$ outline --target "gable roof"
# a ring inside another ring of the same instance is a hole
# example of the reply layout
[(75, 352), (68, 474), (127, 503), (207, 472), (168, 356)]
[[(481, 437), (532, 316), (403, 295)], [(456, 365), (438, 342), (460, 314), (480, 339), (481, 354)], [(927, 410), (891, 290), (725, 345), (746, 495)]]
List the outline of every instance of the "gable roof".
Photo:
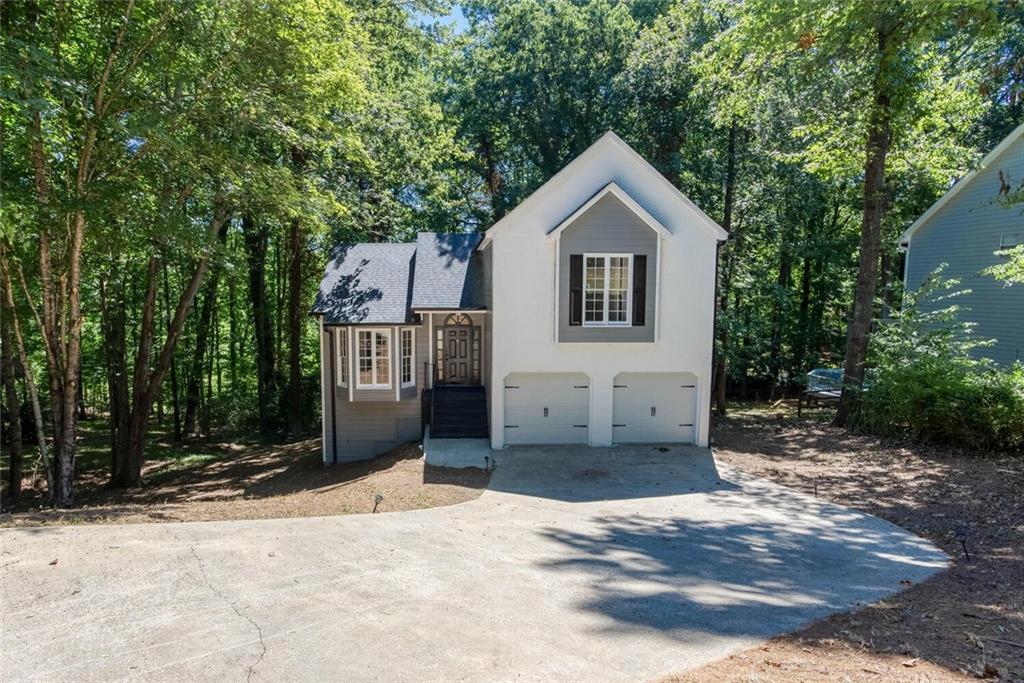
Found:
[(981, 171), (988, 167), (1024, 133), (1024, 123), (1022, 123), (1005, 138), (988, 154), (983, 158), (976, 168), (968, 173), (958, 181), (937, 201), (933, 205), (902, 233), (899, 239), (901, 245), (908, 244), (913, 234), (923, 226), (946, 204), (956, 196), (969, 184), (974, 180)]
[(482, 292), (482, 255), (474, 252), (482, 237), (477, 233), (419, 233), (417, 237), (414, 281), (411, 308), (416, 309), (458, 309), (483, 307)]
[(653, 230), (664, 237), (671, 237), (671, 232), (614, 182), (610, 182), (557, 226), (546, 234), (549, 239), (556, 237), (604, 197), (610, 195), (616, 198)]
[(328, 264), (310, 313), (323, 315), (325, 324), (401, 324), (409, 321), (413, 262), (416, 250), (416, 244), (376, 243), (365, 243), (338, 246)]
[(558, 184), (560, 180), (574, 172), (610, 149), (617, 149), (623, 151), (647, 173), (653, 181), (671, 193), (676, 200), (684, 204), (696, 214), (701, 225), (712, 232), (719, 241), (728, 240), (728, 233), (671, 183), (646, 160), (610, 129), (596, 141), (543, 184), (487, 230), (479, 248), (484, 249), (496, 233), (512, 222), (513, 217), (526, 212), (539, 194), (550, 186)]

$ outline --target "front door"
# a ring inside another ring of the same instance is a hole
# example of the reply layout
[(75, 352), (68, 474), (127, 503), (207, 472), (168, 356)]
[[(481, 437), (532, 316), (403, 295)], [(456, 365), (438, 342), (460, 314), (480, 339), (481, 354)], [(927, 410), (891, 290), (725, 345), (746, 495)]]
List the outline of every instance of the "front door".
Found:
[(444, 382), (450, 384), (470, 384), (472, 375), (472, 354), (473, 326), (445, 326), (443, 331), (444, 345)]

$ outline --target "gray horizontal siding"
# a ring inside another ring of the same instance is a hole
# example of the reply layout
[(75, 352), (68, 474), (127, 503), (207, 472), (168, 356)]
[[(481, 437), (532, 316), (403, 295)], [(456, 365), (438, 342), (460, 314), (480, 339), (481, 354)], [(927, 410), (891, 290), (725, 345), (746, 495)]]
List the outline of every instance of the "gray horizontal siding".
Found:
[(990, 277), (981, 275), (982, 271), (1006, 258), (993, 253), (998, 249), (1001, 235), (1018, 233), (1024, 239), (1024, 216), (1021, 207), (1004, 208), (997, 201), (1000, 186), (999, 171), (1013, 188), (1019, 187), (1024, 178), (1024, 138), (1019, 138), (934, 215), (912, 236), (907, 255), (906, 284), (908, 290), (916, 290), (941, 263), (948, 264), (943, 277), (960, 279), (962, 288), (972, 290), (970, 294), (956, 300), (956, 304), (966, 309), (962, 314), (963, 319), (976, 324), (975, 333), (979, 339), (996, 339), (995, 346), (977, 350), (977, 354), (1005, 364), (1024, 358), (1024, 285), (1008, 287)]
[[(334, 393), (334, 415), (331, 421), (330, 405), (326, 405), (323, 412), (324, 428), (327, 443), (324, 450), (325, 462), (333, 462), (332, 451), (337, 454), (337, 462), (347, 462), (372, 458), (406, 442), (418, 440), (421, 435), (421, 394), (424, 377), (423, 360), (427, 351), (425, 326), (416, 328), (416, 356), (414, 360), (417, 381), (416, 386), (401, 389), (401, 400), (395, 400), (395, 388), (378, 390), (352, 389), (356, 401), (349, 401), (349, 389), (337, 386), (336, 378), (331, 375), (332, 358), (322, 358), (322, 380)], [(327, 328), (324, 332), (328, 354), (332, 353), (334, 336), (339, 328)], [(397, 365), (393, 364), (393, 378), (397, 380)], [(397, 347), (392, 340), (392, 350), (397, 355)]]
[[(616, 197), (608, 193), (562, 232), (560, 238), (558, 300), (559, 342), (654, 342), (656, 272), (657, 266), (657, 234)], [(570, 255), (586, 253), (616, 253), (643, 254), (647, 256), (647, 283), (645, 325), (636, 327), (590, 327), (569, 325), (569, 299)]]

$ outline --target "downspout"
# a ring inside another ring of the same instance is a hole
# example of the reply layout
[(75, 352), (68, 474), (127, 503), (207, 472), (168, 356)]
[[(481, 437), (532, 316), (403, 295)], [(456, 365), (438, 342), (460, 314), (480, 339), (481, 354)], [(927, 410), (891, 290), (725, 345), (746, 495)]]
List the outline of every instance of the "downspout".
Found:
[[(715, 346), (719, 305), (719, 279), (720, 251), (725, 240), (720, 241), (716, 241), (716, 253), (714, 278), (713, 323), (711, 332), (712, 350), (712, 361), (711, 380), (709, 387), (709, 395), (708, 412), (709, 421), (708, 448), (712, 447), (711, 431), (713, 407), (712, 393), (715, 389), (714, 380), (715, 368), (717, 367)], [(724, 382), (724, 375), (722, 379)]]
[[(332, 331), (328, 333), (330, 341), (330, 403), (331, 427), (332, 464), (338, 464), (337, 449), (336, 410), (336, 380), (336, 352), (335, 333)], [(355, 381), (350, 376), (349, 381)]]

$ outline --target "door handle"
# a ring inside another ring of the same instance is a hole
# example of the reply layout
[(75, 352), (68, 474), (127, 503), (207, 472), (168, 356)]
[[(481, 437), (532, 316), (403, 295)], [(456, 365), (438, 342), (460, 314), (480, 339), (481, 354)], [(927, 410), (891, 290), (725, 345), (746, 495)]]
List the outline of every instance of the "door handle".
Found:
[(549, 409), (548, 407), (544, 407), (543, 410), (543, 415), (545, 418), (549, 416)]
[(651, 416), (654, 417), (656, 416), (656, 408), (655, 406), (651, 406), (650, 411), (651, 409)]

